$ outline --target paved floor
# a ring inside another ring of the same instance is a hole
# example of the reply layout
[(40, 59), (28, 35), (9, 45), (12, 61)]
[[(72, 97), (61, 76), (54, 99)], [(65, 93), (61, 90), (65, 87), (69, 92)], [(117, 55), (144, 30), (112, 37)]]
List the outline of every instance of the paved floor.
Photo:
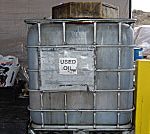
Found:
[[(22, 98), (14, 97), (13, 91), (12, 94), (10, 94), (12, 90), (10, 89), (9, 88), (7, 93), (5, 90), (0, 90), (0, 123), (0, 134), (26, 134), (28, 121), (29, 117), (28, 111), (27, 108), (28, 102), (28, 98)], [(3, 93), (3, 97), (2, 95)]]

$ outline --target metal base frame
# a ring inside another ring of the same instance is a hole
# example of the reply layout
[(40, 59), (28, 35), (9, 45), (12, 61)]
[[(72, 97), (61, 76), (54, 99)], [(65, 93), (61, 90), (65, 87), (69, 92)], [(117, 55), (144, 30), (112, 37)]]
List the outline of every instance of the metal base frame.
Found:
[(133, 129), (131, 124), (120, 126), (118, 129), (117, 126), (98, 126), (95, 128), (92, 127), (94, 126), (66, 126), (68, 127), (62, 126), (55, 126), (45, 125), (43, 128), (43, 126), (32, 123), (30, 123), (28, 127), (28, 134), (134, 134)]
[(79, 131), (49, 131), (51, 130), (47, 131), (42, 130), (44, 131), (40, 131), (29, 129), (28, 132), (28, 134), (134, 134), (134, 132), (132, 131), (94, 131), (96, 132), (92, 131), (88, 132), (89, 131), (81, 131), (83, 130)]

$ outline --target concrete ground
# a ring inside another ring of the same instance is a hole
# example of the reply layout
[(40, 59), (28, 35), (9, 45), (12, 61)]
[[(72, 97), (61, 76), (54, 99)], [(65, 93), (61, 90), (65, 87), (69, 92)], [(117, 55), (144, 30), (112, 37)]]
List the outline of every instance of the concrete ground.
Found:
[(28, 98), (19, 98), (15, 96), (14, 95), (14, 89), (0, 89), (0, 134), (26, 134), (27, 130), (27, 126), (29, 118), (29, 116), (27, 108), (28, 102)]

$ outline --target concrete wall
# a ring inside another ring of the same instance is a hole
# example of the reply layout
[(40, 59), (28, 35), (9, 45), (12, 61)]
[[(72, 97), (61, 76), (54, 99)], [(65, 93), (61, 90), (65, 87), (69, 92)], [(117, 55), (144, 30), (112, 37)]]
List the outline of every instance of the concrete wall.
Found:
[[(26, 60), (26, 47), (25, 49), (26, 43), (26, 39), (27, 27), (24, 22), (24, 19), (33, 18), (40, 18), (47, 17), (51, 16), (51, 7), (61, 3), (67, 2), (71, 1), (69, 0), (0, 0), (0, 54), (7, 55), (14, 55), (18, 57), (19, 57), (21, 63), (24, 63)], [(128, 15), (128, 4), (129, 6), (128, 0), (102, 0), (106, 2), (120, 7), (120, 17), (124, 18), (129, 16)], [(83, 1), (94, 1), (92, 0), (82, 0)], [(72, 1), (82, 1), (80, 0), (71, 0)], [(99, 1), (101, 0), (96, 0)]]

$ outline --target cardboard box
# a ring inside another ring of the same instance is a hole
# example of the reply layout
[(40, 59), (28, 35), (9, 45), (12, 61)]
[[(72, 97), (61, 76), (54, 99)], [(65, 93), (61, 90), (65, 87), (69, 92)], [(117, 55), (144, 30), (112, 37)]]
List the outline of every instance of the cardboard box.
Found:
[(119, 11), (118, 7), (115, 7), (115, 6), (100, 2), (69, 2), (71, 3), (67, 3), (56, 6), (52, 8), (52, 18), (55, 19), (71, 19), (76, 18), (74, 19), (80, 18), (78, 19), (85, 18), (114, 18), (118, 18), (119, 16)]

